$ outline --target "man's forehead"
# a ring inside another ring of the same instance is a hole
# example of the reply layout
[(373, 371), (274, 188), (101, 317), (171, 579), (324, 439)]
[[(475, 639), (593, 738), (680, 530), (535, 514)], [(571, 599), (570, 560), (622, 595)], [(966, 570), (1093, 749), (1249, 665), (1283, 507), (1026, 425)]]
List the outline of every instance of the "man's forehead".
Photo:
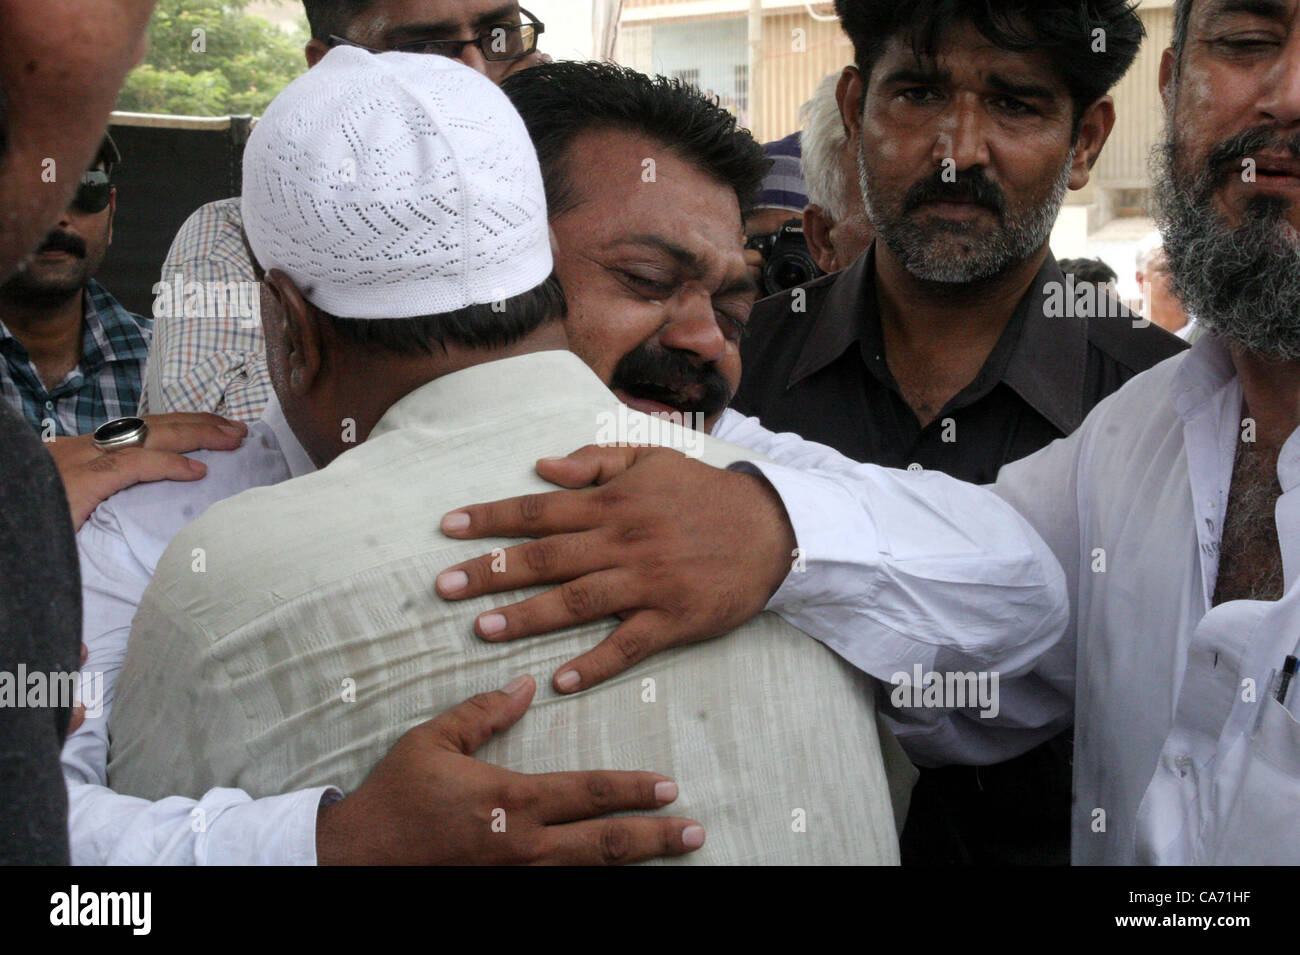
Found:
[(366, 27), (391, 39), (400, 39), (402, 34), (431, 33), (459, 33), (486, 22), (517, 15), (519, 8), (518, 0), (377, 0), (358, 16), (358, 20), (364, 20)]
[(1035, 50), (1016, 51), (997, 46), (970, 24), (956, 24), (943, 29), (934, 36), (932, 49), (923, 49), (910, 33), (898, 33), (887, 41), (872, 71), (875, 79), (880, 80), (900, 71), (925, 74), (946, 80), (968, 79), (973, 73), (985, 80), (994, 75), (1010, 80), (1029, 81), (1058, 90), (1065, 90), (1065, 84), (1046, 56)]
[(696, 167), (646, 138), (622, 131), (595, 131), (578, 137), (571, 147), (564, 167), (577, 203), (554, 221), (567, 237), (562, 254), (579, 244), (584, 254), (655, 260), (696, 275), (744, 270), (743, 241), (738, 202), (731, 187), (716, 182)]
[(688, 228), (701, 227), (708, 231), (734, 226), (736, 234), (740, 235), (739, 203), (731, 186), (718, 180), (673, 148), (640, 133), (616, 128), (589, 129), (576, 137), (565, 150), (563, 165), (578, 201), (627, 208), (629, 212), (621, 221), (648, 215), (674, 217)]
[(1293, 21), (1300, 12), (1300, 4), (1295, 0), (1194, 0), (1191, 16), (1191, 21), (1203, 29), (1212, 29), (1245, 18), (1260, 18), (1284, 22)]

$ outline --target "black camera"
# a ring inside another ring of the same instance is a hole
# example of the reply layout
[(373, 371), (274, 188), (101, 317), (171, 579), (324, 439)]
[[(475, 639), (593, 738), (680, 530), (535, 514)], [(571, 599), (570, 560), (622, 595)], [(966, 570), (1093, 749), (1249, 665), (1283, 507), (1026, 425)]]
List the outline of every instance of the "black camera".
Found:
[(810, 255), (800, 219), (792, 217), (773, 233), (749, 237), (744, 248), (758, 250), (764, 260), (762, 295), (769, 296), (805, 283), (825, 274), (817, 265)]

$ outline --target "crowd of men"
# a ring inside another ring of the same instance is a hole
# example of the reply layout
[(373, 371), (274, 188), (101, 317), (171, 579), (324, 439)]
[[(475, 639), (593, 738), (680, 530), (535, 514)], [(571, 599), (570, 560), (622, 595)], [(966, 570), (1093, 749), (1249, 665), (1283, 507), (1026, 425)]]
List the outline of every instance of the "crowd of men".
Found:
[[(122, 77), (139, 58), (151, 0), (0, 1), (0, 430), (0, 861), (89, 864), (622, 863), (662, 859), (714, 863), (904, 864), (1295, 863), (1300, 804), (1298, 521), (1300, 387), (1300, 0), (1178, 0), (1159, 79), (1166, 126), (1151, 171), (1158, 233), (1137, 256), (1148, 318), (1119, 305), (1103, 263), (1055, 260), (1048, 240), (1067, 191), (1084, 188), (1117, 120), (1113, 90), (1145, 39), (1129, 0), (835, 0), (854, 60), (812, 92), (797, 135), (762, 147), (715, 101), (684, 83), (600, 62), (553, 62), (539, 49), (545, 26), (515, 3), (492, 0), (308, 0), (307, 70), (276, 97), (248, 139), (241, 196), (196, 209), (173, 241), (160, 281), (255, 290), (260, 322), (171, 306), (151, 321), (128, 313), (95, 276), (112, 237), (118, 150), (103, 128)], [(50, 33), (75, 18), (96, 28), (70, 44)], [(75, 673), (80, 704), (59, 690)]]

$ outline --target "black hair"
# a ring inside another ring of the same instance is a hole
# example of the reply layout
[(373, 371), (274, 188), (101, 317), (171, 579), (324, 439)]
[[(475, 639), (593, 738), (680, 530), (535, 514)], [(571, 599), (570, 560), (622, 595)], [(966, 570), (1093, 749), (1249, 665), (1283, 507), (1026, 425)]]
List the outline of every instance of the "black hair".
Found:
[(1173, 34), (1171, 44), (1175, 57), (1175, 76), (1180, 71), (1183, 52), (1185, 48), (1188, 35), (1192, 0), (1175, 0), (1174, 11)]
[(320, 312), (345, 345), (369, 351), (387, 351), (402, 354), (422, 352), (432, 355), (435, 346), (444, 352), (449, 344), (471, 349), (501, 348), (520, 340), (550, 320), (564, 318), (567, 309), (565, 296), (553, 272), (543, 283), (524, 293), (493, 303), (471, 305), (451, 312), (404, 319), (367, 319), (343, 318)]
[[(944, 31), (962, 22), (970, 23), (996, 47), (1015, 52), (1040, 52), (1046, 55), (1067, 87), (1073, 101), (1076, 130), (1083, 113), (1118, 82), (1131, 66), (1146, 32), (1136, 10), (1137, 0), (835, 0), (835, 9), (853, 46), (856, 64), (865, 81), (888, 41), (901, 33), (909, 39), (916, 55), (923, 60), (935, 57)], [(1104, 41), (1104, 49), (1096, 50), (1098, 37)]]
[(568, 175), (564, 163), (568, 150), (580, 135), (591, 130), (617, 129), (644, 136), (663, 145), (735, 191), (743, 217), (750, 209), (771, 163), (760, 146), (716, 100), (680, 80), (648, 75), (611, 63), (588, 61), (546, 63), (511, 75), (501, 86), (523, 118), (537, 152), (543, 175), (549, 214), (552, 218), (572, 208), (581, 199), (576, 185)]
[(303, 0), (304, 7), (312, 38), (326, 44), (330, 35), (344, 35), (352, 20), (373, 5), (376, 0)]
[(1100, 285), (1118, 282), (1118, 274), (1103, 260), (1099, 258), (1068, 258), (1059, 260), (1058, 264), (1064, 273), (1068, 275), (1073, 274), (1078, 281)]

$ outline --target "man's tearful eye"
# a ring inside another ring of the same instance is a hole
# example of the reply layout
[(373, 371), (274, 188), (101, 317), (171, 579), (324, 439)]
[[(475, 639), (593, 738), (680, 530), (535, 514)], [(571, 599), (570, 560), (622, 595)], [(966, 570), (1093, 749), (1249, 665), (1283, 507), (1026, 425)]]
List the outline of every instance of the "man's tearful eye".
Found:
[(639, 294), (652, 300), (661, 301), (671, 296), (673, 291), (673, 286), (669, 283), (622, 269), (616, 269), (618, 274), (626, 284)]
[(726, 338), (732, 341), (739, 341), (744, 339), (748, 331), (749, 322), (748, 317), (748, 310), (732, 309), (719, 309), (715, 311), (716, 319)]

